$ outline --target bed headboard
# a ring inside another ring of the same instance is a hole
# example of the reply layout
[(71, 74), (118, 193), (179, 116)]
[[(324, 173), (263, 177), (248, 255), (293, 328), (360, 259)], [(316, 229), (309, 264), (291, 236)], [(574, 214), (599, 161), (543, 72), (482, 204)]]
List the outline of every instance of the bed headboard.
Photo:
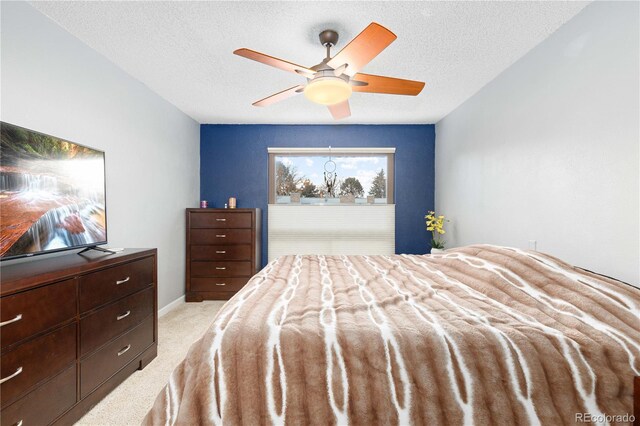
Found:
[(270, 261), (282, 255), (295, 254), (325, 254), (329, 255), (352, 254), (380, 254), (387, 255), (395, 253), (395, 204), (379, 205), (302, 205), (298, 206), (269, 204), (268, 209), (267, 225), (268, 231), (268, 257)]

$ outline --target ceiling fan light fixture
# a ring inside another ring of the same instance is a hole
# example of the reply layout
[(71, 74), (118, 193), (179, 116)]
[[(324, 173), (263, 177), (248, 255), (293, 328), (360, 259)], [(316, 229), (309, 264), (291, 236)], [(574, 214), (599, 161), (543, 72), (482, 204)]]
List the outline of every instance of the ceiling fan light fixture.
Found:
[(336, 105), (349, 99), (352, 93), (352, 87), (344, 80), (337, 77), (321, 77), (313, 80), (308, 84), (304, 90), (304, 94), (306, 98), (313, 102), (324, 105)]

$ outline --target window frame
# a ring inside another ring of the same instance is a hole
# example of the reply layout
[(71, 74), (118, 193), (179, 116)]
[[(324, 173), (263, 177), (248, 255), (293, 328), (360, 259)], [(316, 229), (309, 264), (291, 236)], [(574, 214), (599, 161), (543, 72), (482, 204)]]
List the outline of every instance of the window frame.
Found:
[(327, 156), (329, 155), (337, 157), (343, 156), (356, 157), (385, 156), (387, 160), (387, 202), (383, 205), (395, 205), (395, 147), (347, 148), (334, 148), (328, 147), (306, 148), (268, 147), (268, 204), (287, 205), (299, 205), (297, 204), (276, 204), (276, 197), (275, 172), (275, 160), (276, 156)]

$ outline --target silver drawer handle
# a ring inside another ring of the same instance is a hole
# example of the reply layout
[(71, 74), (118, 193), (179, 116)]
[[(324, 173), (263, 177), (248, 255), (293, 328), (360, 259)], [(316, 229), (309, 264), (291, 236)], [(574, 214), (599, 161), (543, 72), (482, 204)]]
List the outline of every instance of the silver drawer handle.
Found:
[(225, 283), (217, 283), (214, 285), (219, 286), (224, 286), (227, 284)]
[(117, 355), (120, 356), (127, 352), (131, 347), (131, 345), (129, 344), (118, 352)]
[(22, 373), (23, 369), (23, 367), (19, 367), (14, 373), (7, 377), (6, 378), (0, 379), (0, 384), (4, 383), (13, 378), (17, 376)]
[(216, 251), (216, 254), (226, 254), (226, 251), (222, 250), (220, 251)]
[(216, 237), (219, 238), (224, 238), (227, 236), (224, 234), (217, 234)]
[(216, 221), (224, 222), (227, 220), (224, 218), (216, 218)]
[(219, 270), (226, 270), (226, 267), (217, 267), (214, 269)]
[(22, 319), (22, 314), (18, 314), (17, 316), (12, 319), (2, 322), (0, 322), (0, 327), (16, 322)]
[(131, 312), (129, 309), (126, 313), (122, 314), (117, 316), (116, 318), (118, 321), (123, 319), (129, 316)]
[(23, 424), (23, 420), (18, 421), (15, 425), (16, 426), (22, 426)]
[(119, 285), (127, 282), (131, 279), (130, 278), (128, 275), (126, 278), (122, 280), (118, 280), (116, 281), (116, 285)]

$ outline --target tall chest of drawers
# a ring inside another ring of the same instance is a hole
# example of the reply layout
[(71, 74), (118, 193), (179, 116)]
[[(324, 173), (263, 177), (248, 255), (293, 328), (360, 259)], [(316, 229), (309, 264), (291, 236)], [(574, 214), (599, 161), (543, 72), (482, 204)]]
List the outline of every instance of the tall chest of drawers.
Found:
[(241, 289), (260, 268), (261, 264), (260, 252), (261, 248), (261, 213), (260, 209), (186, 209), (187, 236), (186, 257), (186, 301), (193, 302), (211, 299), (228, 299)]
[(129, 249), (117, 254), (88, 253), (84, 255), (71, 254), (1, 267), (2, 280), (0, 286), (0, 325), (1, 364), (0, 373), (0, 421), (2, 425), (22, 425), (72, 424), (137, 369), (143, 368), (157, 355), (157, 296), (156, 249)]

